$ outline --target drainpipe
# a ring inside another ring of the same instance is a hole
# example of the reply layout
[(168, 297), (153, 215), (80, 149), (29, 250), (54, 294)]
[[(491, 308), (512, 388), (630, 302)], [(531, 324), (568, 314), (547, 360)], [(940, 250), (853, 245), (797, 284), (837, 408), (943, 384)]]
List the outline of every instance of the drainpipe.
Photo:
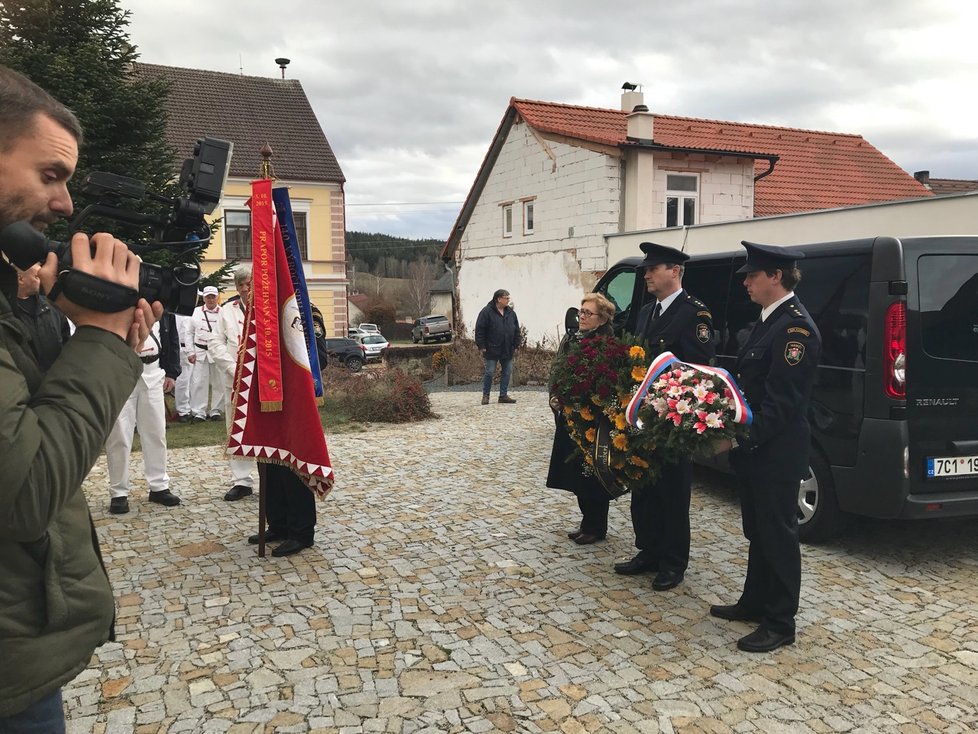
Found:
[(765, 171), (757, 175), (753, 179), (755, 183), (761, 179), (771, 174), (773, 171), (778, 158), (777, 156), (773, 156), (768, 159), (768, 169)]

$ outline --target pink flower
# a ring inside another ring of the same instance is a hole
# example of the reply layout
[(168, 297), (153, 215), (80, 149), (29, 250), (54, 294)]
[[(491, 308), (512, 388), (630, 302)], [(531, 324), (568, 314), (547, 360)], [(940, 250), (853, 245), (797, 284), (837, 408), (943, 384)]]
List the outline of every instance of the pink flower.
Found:
[(707, 429), (707, 425), (701, 422), (697, 422), (693, 425), (696, 430), (697, 434), (703, 434)]

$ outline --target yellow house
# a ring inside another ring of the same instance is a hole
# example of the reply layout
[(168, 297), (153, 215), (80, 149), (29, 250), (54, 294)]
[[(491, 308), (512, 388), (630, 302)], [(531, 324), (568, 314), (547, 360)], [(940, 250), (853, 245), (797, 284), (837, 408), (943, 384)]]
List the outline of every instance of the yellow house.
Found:
[(348, 323), (344, 175), (298, 80), (247, 76), (203, 70), (139, 63), (135, 73), (148, 77), (163, 77), (169, 84), (166, 137), (181, 159), (191, 156), (196, 139), (207, 136), (230, 140), (234, 145), (229, 174), (220, 205), (212, 217), (224, 217), (221, 228), (205, 252), (202, 266), (205, 273), (214, 271), (230, 260), (251, 261), (250, 213), (245, 204), (250, 195), (250, 181), (260, 176), (263, 149), (270, 148), (272, 171), (278, 183), (288, 185), (310, 299), (323, 312), (327, 336), (346, 336)]

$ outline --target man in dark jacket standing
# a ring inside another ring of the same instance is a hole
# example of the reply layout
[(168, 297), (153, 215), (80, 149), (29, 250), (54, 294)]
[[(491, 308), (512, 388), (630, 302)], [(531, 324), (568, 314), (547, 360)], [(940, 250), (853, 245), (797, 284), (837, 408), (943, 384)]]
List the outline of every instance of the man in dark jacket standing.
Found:
[(515, 399), (508, 396), (508, 389), (512, 371), (512, 361), (514, 353), (520, 341), (520, 329), (518, 320), (514, 310), (509, 304), (511, 299), (508, 291), (500, 289), (494, 293), (493, 300), (482, 309), (477, 319), (475, 329), (475, 342), (485, 360), (482, 403), (487, 406), (497, 363), (501, 366), (499, 395), (498, 402), (508, 404), (516, 403)]
[[(109, 639), (114, 612), (112, 594), (81, 485), (96, 460), (111, 426), (143, 370), (136, 354), (163, 308), (140, 299), (137, 307), (108, 313), (80, 306), (63, 293), (51, 300), (78, 327), (48, 370), (42, 373), (28, 345), (28, 332), (11, 308), (16, 295), (16, 273), (5, 257), (0, 259), (0, 477), (0, 661), (0, 731), (65, 732), (60, 688), (87, 667), (95, 648)], [(66, 184), (77, 164), (81, 132), (76, 116), (23, 76), (0, 65), (0, 229), (23, 220), (40, 230), (73, 210)], [(93, 287), (108, 283), (135, 290), (139, 282), (139, 258), (112, 236), (101, 232), (90, 238), (78, 233), (71, 240), (72, 266)], [(42, 288), (49, 293), (59, 277), (57, 256), (49, 253), (39, 272)]]
[[(650, 359), (668, 350), (682, 361), (699, 364), (711, 364), (715, 356), (712, 316), (704, 303), (682, 289), (682, 279), (685, 263), (690, 256), (673, 248), (647, 242), (639, 245), (646, 257), (640, 267), (649, 294), (655, 297), (639, 312), (636, 335), (647, 343)], [(638, 554), (629, 561), (615, 565), (615, 572), (628, 575), (651, 571), (657, 572), (652, 584), (653, 590), (662, 591), (674, 588), (682, 582), (689, 558), (690, 540), (689, 508), (691, 495), (692, 463), (686, 458), (677, 463), (664, 465), (659, 479), (649, 486), (631, 494), (631, 513)]]
[(810, 315), (793, 292), (801, 277), (795, 261), (805, 256), (789, 249), (743, 242), (748, 253), (747, 262), (738, 272), (745, 273), (744, 284), (752, 301), (763, 307), (759, 319), (737, 356), (737, 381), (754, 414), (749, 436), (730, 452), (730, 460), (739, 480), (744, 535), (749, 541), (748, 567), (742, 595), (735, 605), (712, 605), (710, 615), (726, 620), (759, 622), (758, 629), (737, 641), (738, 648), (750, 652), (767, 652), (795, 642), (795, 620), (800, 598), (801, 562), (797, 520), (798, 484), (809, 472), (810, 430), (808, 412), (821, 346), (820, 334)]

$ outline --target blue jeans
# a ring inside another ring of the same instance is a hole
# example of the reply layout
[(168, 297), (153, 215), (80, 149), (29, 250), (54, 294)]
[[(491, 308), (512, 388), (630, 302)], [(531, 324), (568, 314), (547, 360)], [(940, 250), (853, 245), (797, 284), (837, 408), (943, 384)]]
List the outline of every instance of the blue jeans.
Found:
[(483, 380), (483, 395), (489, 396), (493, 379), (496, 369), (497, 361), (501, 366), (501, 372), (499, 392), (500, 397), (507, 396), (509, 384), (512, 373), (512, 357), (499, 359), (491, 358), (485, 358), (485, 372)]
[(64, 734), (66, 730), (65, 719), (62, 700), (61, 689), (57, 689), (53, 692), (27, 709), (15, 715), (7, 717), (0, 717), (0, 734)]

